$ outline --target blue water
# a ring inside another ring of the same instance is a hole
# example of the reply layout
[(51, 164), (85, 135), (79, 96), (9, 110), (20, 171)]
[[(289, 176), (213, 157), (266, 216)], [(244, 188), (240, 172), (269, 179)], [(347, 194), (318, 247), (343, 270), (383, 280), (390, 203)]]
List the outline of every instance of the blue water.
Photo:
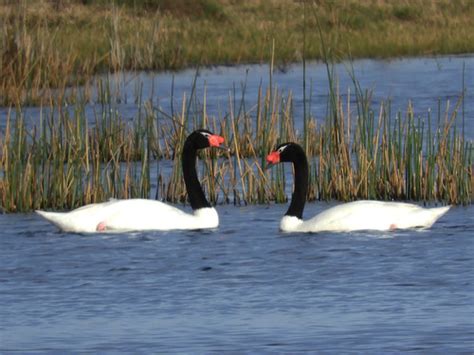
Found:
[[(412, 351), (422, 353), (470, 353), (474, 351), (474, 207), (455, 207), (429, 230), (380, 233), (304, 234), (283, 234), (278, 231), (279, 220), (286, 209), (285, 205), (239, 207), (217, 206), (222, 225), (214, 231), (132, 233), (121, 235), (78, 235), (63, 233), (34, 214), (0, 215), (0, 352), (114, 352), (145, 353), (196, 352), (200, 353), (232, 351), (249, 353), (314, 351), (322, 353), (358, 352), (371, 353)], [(412, 99), (416, 115), (425, 115), (430, 107), (435, 116), (439, 98), (445, 111), (448, 99), (450, 114), (461, 92), (464, 66), (466, 137), (474, 139), (474, 60), (472, 56), (417, 58), (386, 61), (363, 60), (354, 62), (355, 73), (362, 86), (373, 90), (374, 110), (386, 98), (391, 99), (393, 112), (405, 110)], [(247, 70), (246, 107), (250, 112), (260, 83), (268, 85), (268, 66), (241, 66), (201, 70), (196, 85), (198, 99), (207, 91), (207, 113), (222, 117), (228, 110), (228, 96), (235, 86), (238, 98)], [(121, 96), (116, 107), (124, 117), (134, 118), (139, 107), (133, 100), (137, 87), (143, 87), (143, 99), (153, 98), (155, 106), (170, 112), (172, 74), (129, 73), (118, 76)], [(315, 61), (308, 66), (308, 84), (313, 90), (311, 113), (319, 120), (324, 120), (327, 100), (326, 68)], [(273, 82), (284, 92), (293, 92), (295, 117), (302, 117), (302, 66), (295, 65), (274, 73)], [(190, 70), (174, 74), (174, 104), (179, 109), (183, 92), (189, 94), (194, 72)], [(336, 65), (342, 95), (351, 86), (344, 64)], [(309, 217), (328, 207), (328, 203), (309, 203), (304, 214)], [(34, 122), (40, 111), (36, 106), (23, 111)], [(0, 108), (0, 129), (6, 125), (7, 108)], [(99, 105), (92, 102), (86, 109), (91, 118)], [(162, 162), (165, 170), (170, 165)]]
[[(352, 105), (352, 114), (356, 116), (355, 97), (355, 89), (350, 74), (352, 70), (361, 89), (370, 93), (372, 103), (371, 107), (377, 118), (382, 101), (386, 106), (390, 102), (392, 117), (399, 111), (405, 116), (409, 104), (411, 104), (415, 117), (427, 118), (428, 110), (437, 120), (439, 110), (441, 118), (445, 118), (446, 111), (450, 116), (464, 90), (464, 106), (458, 106), (458, 123), (461, 119), (463, 109), (466, 122), (466, 134), (470, 139), (474, 139), (474, 125), (472, 121), (474, 114), (474, 54), (469, 55), (381, 60), (366, 59), (340, 63), (333, 66), (333, 76), (345, 107), (349, 94)], [(190, 109), (202, 109), (204, 95), (206, 92), (206, 111), (207, 115), (221, 117), (233, 110), (236, 117), (240, 107), (240, 99), (245, 102), (244, 110), (252, 117), (256, 117), (256, 108), (259, 86), (266, 90), (270, 84), (270, 69), (268, 65), (243, 65), (230, 67), (219, 66), (214, 68), (199, 70), (196, 82), (194, 96), (197, 105), (192, 104)], [(155, 106), (169, 113), (174, 105), (174, 112), (181, 112), (183, 94), (189, 100), (196, 70), (189, 69), (178, 73), (166, 73), (158, 76), (153, 73), (125, 73), (114, 75), (112, 79), (120, 94), (119, 110), (130, 116), (136, 115), (137, 109), (132, 98), (141, 90), (143, 99), (152, 98)], [(329, 85), (326, 67), (321, 61), (308, 62), (306, 70), (307, 110), (318, 122), (324, 122), (327, 113)], [(272, 85), (277, 88), (284, 98), (291, 92), (295, 120), (298, 128), (302, 128), (303, 106), (303, 69), (301, 64), (292, 64), (281, 70), (274, 70), (272, 77)]]
[[(282, 205), (243, 207), (217, 206), (222, 224), (217, 230), (84, 235), (63, 233), (34, 214), (0, 215), (0, 352), (74, 351), (79, 352), (225, 352), (360, 352), (364, 353), (412, 351), (423, 353), (471, 353), (474, 348), (474, 207), (454, 207), (428, 231), (365, 232), (334, 234), (283, 234), (278, 231), (278, 222), (287, 207)], [(309, 203), (304, 214), (308, 217), (328, 207), (327, 203)]]

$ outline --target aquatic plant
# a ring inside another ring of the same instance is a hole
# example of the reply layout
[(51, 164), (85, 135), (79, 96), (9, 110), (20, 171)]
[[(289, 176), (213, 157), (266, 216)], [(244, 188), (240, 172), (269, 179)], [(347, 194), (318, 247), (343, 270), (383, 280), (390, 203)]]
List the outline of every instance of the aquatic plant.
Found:
[[(303, 132), (299, 134), (295, 126), (292, 92), (283, 92), (273, 84), (276, 48), (274, 39), (270, 57), (269, 87), (259, 87), (255, 107), (245, 107), (245, 83), (240, 99), (234, 91), (229, 97), (227, 114), (217, 117), (209, 117), (206, 110), (206, 93), (200, 102), (196, 97), (196, 75), (189, 97), (183, 96), (180, 108), (175, 108), (173, 95), (170, 113), (154, 106), (153, 96), (144, 100), (139, 84), (135, 99), (137, 107), (134, 119), (125, 119), (117, 108), (122, 96), (119, 88), (108, 79), (88, 80), (86, 84), (73, 89), (69, 86), (71, 77), (61, 70), (47, 71), (62, 60), (54, 54), (54, 39), (44, 45), (52, 55), (43, 62), (29, 36), (26, 15), (12, 16), (13, 32), (6, 26), (6, 43), (13, 48), (14, 56), (4, 55), (0, 68), (6, 76), (0, 84), (6, 90), (2, 100), (17, 103), (7, 114), (5, 129), (0, 134), (0, 204), (4, 210), (12, 212), (51, 208), (68, 209), (110, 198), (150, 197), (175, 202), (186, 202), (186, 195), (181, 169), (180, 150), (188, 132), (204, 126), (224, 136), (233, 152), (224, 157), (217, 156), (215, 152), (204, 152), (201, 160), (202, 186), (213, 203), (252, 203), (285, 202), (287, 198), (285, 186), (287, 175), (282, 165), (269, 172), (264, 169), (266, 155), (281, 141), (292, 141), (302, 144), (310, 161), (310, 186), (307, 198), (311, 200), (345, 200), (362, 199), (441, 201), (447, 203), (470, 203), (473, 189), (473, 142), (465, 140), (463, 128), (460, 135), (456, 120), (464, 99), (462, 94), (455, 108), (450, 111), (448, 102), (444, 114), (439, 103), (435, 123), (430, 110), (425, 117), (415, 116), (413, 106), (409, 105), (405, 114), (398, 112), (392, 115), (390, 102), (382, 103), (377, 114), (373, 109), (370, 92), (362, 89), (352, 72), (353, 92), (348, 92), (346, 104), (342, 100), (332, 68), (330, 52), (323, 35), (323, 25), (312, 7), (319, 34), (319, 42), (329, 81), (326, 119), (320, 120), (310, 116), (311, 95), (306, 96), (305, 78), (303, 82), (304, 95)], [(140, 51), (129, 57), (125, 48), (120, 27), (130, 25), (118, 18), (124, 15), (115, 7), (109, 29), (110, 50), (103, 58), (109, 58), (107, 67), (115, 69), (152, 67), (156, 64), (128, 63), (131, 59), (141, 60)], [(23, 102), (41, 101), (40, 117), (32, 119), (25, 116)], [(305, 15), (304, 27), (303, 64), (309, 49)], [(65, 63), (68, 73), (77, 72), (75, 59), (68, 58)], [(172, 168), (170, 174), (160, 169), (160, 161), (172, 160)], [(411, 10), (397, 9), (394, 16), (404, 18), (414, 16)], [(98, 64), (92, 62), (83, 68), (85, 72), (92, 73)], [(148, 53), (150, 58), (155, 58), (155, 47)], [(352, 98), (356, 109), (355, 118), (351, 105)], [(45, 84), (43, 75), (53, 82)], [(20, 40), (11, 39), (20, 33)], [(50, 86), (58, 87), (53, 93)], [(152, 164), (158, 170), (151, 171)]]
[[(435, 114), (430, 111), (424, 116), (415, 116), (413, 105), (408, 106), (406, 113), (398, 112), (392, 115), (390, 102), (383, 102), (377, 112), (373, 112), (370, 92), (362, 90), (354, 78), (354, 92), (348, 94), (346, 103), (334, 85), (330, 91), (327, 117), (321, 124), (312, 116), (306, 117), (305, 130), (298, 135), (295, 125), (291, 93), (284, 93), (276, 87), (260, 87), (255, 107), (246, 110), (243, 97), (229, 97), (228, 113), (220, 117), (209, 117), (205, 109), (206, 96), (202, 98), (203, 106), (191, 108), (191, 103), (198, 105), (193, 91), (189, 98), (184, 96), (180, 108), (172, 108), (173, 113), (167, 113), (155, 107), (151, 99), (144, 99), (137, 91), (137, 113), (132, 120), (124, 118), (118, 109), (113, 85), (108, 79), (97, 82), (97, 104), (92, 119), (86, 115), (88, 104), (79, 90), (75, 93), (73, 106), (59, 99), (42, 108), (38, 117), (28, 117), (19, 105), (7, 115), (5, 128), (0, 134), (0, 204), (6, 212), (27, 211), (40, 208), (68, 209), (110, 198), (145, 197), (183, 203), (186, 198), (179, 153), (187, 133), (196, 128), (207, 127), (224, 136), (232, 154), (203, 153), (200, 169), (203, 187), (213, 203), (252, 203), (285, 202), (287, 198), (286, 180), (290, 179), (282, 166), (267, 172), (264, 168), (266, 154), (281, 141), (294, 141), (306, 145), (310, 164), (310, 179), (309, 200), (347, 200), (362, 199), (438, 201), (457, 204), (470, 203), (472, 191), (473, 143), (465, 139), (456, 122), (463, 97), (451, 109), (448, 101), (444, 110), (441, 101)], [(172, 170), (160, 169), (160, 163), (171, 160)]]

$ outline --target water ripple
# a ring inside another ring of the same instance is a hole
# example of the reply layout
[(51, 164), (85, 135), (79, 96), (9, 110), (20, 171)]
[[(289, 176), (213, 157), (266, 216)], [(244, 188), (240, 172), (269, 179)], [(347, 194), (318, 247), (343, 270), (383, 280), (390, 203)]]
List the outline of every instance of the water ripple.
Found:
[[(474, 292), (474, 232), (473, 207), (455, 209), (429, 231), (405, 231), (383, 234), (365, 232), (334, 234), (283, 234), (278, 231), (278, 219), (285, 206), (276, 206), (276, 210), (249, 205), (241, 214), (232, 206), (220, 206), (222, 228), (204, 233), (187, 231), (133, 233), (122, 235), (81, 235), (58, 232), (32, 215), (0, 215), (0, 289), (0, 352), (145, 352), (195, 352), (199, 353), (222, 352), (262, 353), (329, 352), (394, 353), (410, 351), (453, 353), (470, 352), (474, 346), (473, 296)], [(249, 225), (247, 214), (259, 215), (268, 225)], [(310, 204), (309, 208), (315, 210), (324, 206)]]

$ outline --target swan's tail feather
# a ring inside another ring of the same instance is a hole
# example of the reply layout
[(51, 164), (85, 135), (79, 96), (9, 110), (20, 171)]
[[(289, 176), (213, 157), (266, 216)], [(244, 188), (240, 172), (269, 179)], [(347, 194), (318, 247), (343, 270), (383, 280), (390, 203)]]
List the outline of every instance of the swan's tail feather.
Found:
[(426, 224), (422, 227), (426, 228), (429, 228), (439, 219), (445, 214), (448, 212), (451, 207), (452, 206), (444, 206), (442, 207), (432, 208), (428, 210), (429, 214), (429, 216), (427, 219)]
[(44, 211), (40, 210), (36, 210), (35, 212), (62, 230), (68, 229), (66, 227), (66, 225), (64, 220), (65, 216), (65, 213), (51, 212)]

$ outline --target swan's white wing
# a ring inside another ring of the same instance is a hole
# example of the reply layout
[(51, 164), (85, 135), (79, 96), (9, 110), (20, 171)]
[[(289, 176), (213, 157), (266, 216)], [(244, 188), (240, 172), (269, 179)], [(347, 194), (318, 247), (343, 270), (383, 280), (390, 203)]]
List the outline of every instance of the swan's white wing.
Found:
[(198, 210), (191, 214), (185, 212), (177, 208), (158, 201), (142, 199), (131, 199), (129, 200), (113, 200), (102, 203), (87, 205), (66, 213), (61, 213), (38, 211), (36, 212), (44, 217), (64, 231), (89, 233), (99, 231), (111, 231), (116, 232), (150, 230), (194, 229), (218, 227), (218, 215), (214, 208), (205, 208)]
[(114, 204), (107, 208), (107, 212), (103, 222), (107, 231), (134, 230), (159, 230), (182, 229), (192, 229), (196, 222), (196, 218), (193, 214), (189, 214), (177, 208), (158, 201), (138, 199), (124, 200), (116, 201)]
[(449, 209), (449, 206), (437, 208), (424, 208), (413, 204), (407, 203), (372, 201), (358, 201), (339, 205), (331, 208), (302, 223), (299, 227), (301, 231), (345, 231), (368, 230), (379, 230), (383, 231), (393, 229), (400, 229), (421, 227), (425, 228), (429, 227)]

